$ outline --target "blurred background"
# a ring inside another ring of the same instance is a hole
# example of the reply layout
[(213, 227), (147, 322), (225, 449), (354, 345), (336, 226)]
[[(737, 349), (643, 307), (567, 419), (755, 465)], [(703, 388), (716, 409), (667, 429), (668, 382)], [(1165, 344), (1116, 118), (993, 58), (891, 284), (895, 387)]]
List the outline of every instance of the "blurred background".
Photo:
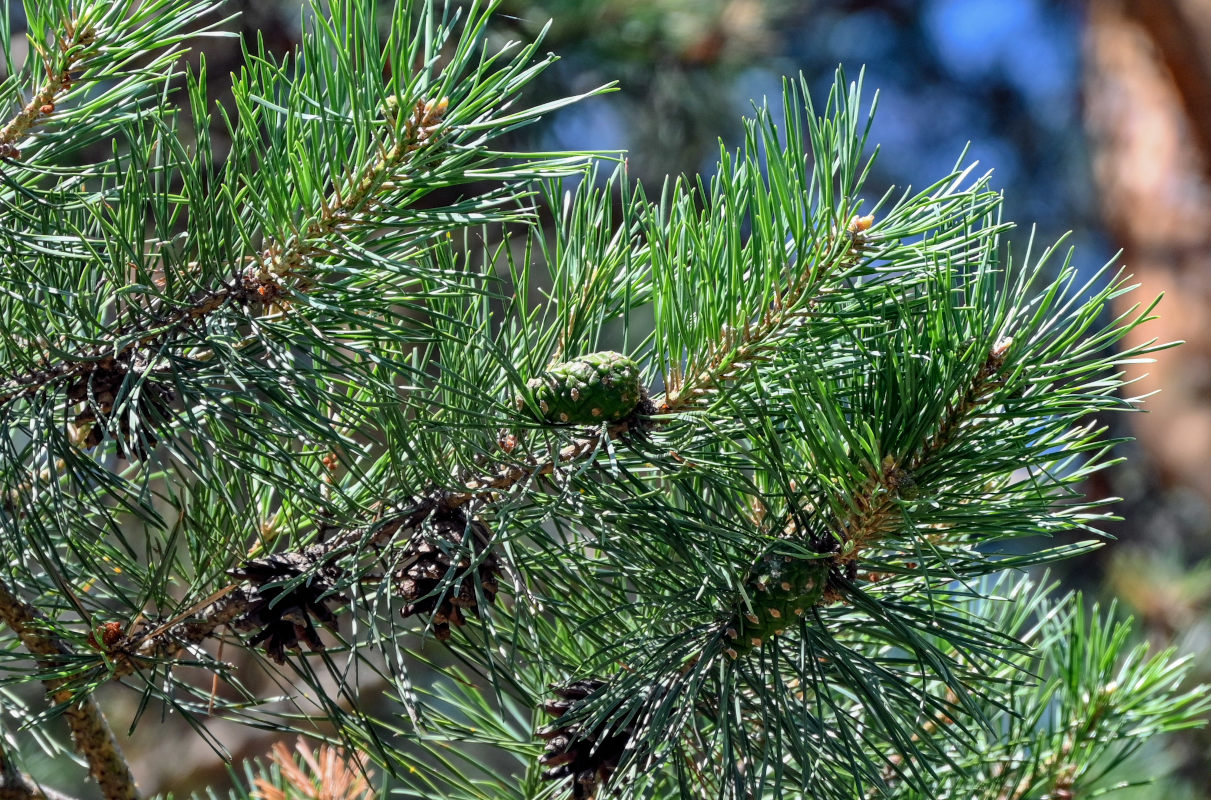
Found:
[[(515, 149), (592, 148), (628, 150), (631, 176), (656, 186), (668, 175), (713, 171), (720, 142), (736, 146), (741, 116), (766, 97), (777, 107), (782, 76), (803, 72), (822, 101), (838, 64), (854, 79), (864, 67), (868, 96), (879, 90), (878, 110), (871, 138), (881, 149), (868, 186), (876, 196), (888, 186), (925, 186), (946, 174), (964, 152), (994, 173), (994, 186), (1004, 192), (1006, 217), (1020, 224), (1014, 241), (1023, 245), (1033, 226), (1044, 243), (1069, 233), (1077, 264), (1090, 274), (1115, 257), (1143, 286), (1118, 311), (1164, 292), (1158, 319), (1140, 331), (1142, 337), (1186, 342), (1140, 367), (1134, 395), (1164, 390), (1147, 400), (1147, 412), (1102, 421), (1137, 441), (1121, 448), (1126, 463), (1101, 477), (1090, 494), (1125, 498), (1116, 508), (1123, 520), (1106, 526), (1116, 539), (1094, 555), (1058, 566), (1062, 581), (1103, 602), (1117, 596), (1121, 613), (1141, 620), (1140, 636), (1194, 655), (1197, 682), (1211, 682), (1211, 241), (1211, 1), (1189, 0), (505, 0), (495, 37), (530, 40), (552, 19), (545, 46), (562, 56), (537, 91), (553, 98), (617, 80), (620, 91), (576, 105), (513, 138)], [(143, 789), (185, 794), (221, 777), (203, 742), (170, 741), (151, 723), (135, 733)], [(1174, 771), (1169, 783), (1141, 790), (1132, 797), (1211, 798), (1211, 733), (1196, 731), (1166, 740), (1145, 757)], [(264, 39), (274, 52), (286, 53), (299, 37), (298, 0), (237, 0), (244, 15), (230, 27)], [(230, 40), (205, 40), (212, 96), (220, 99), (240, 54)], [(219, 734), (239, 756), (266, 753), (271, 741), (245, 729)]]

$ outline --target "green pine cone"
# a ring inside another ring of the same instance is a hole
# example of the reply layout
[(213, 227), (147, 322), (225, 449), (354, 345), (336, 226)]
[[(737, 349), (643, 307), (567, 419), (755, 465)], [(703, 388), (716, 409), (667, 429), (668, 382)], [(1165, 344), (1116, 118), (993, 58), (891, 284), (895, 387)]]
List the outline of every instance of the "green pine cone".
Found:
[(762, 559), (754, 575), (745, 585), (753, 608), (741, 608), (726, 630), (726, 634), (731, 643), (728, 654), (737, 655), (761, 646), (770, 637), (779, 635), (792, 626), (823, 598), (828, 578), (828, 563), (826, 559), (799, 559), (773, 554)]
[[(625, 419), (632, 414), (644, 395), (636, 363), (625, 355), (612, 351), (601, 351), (552, 365), (544, 374), (528, 381), (527, 387), (532, 403), (540, 412), (544, 421), (560, 424), (594, 424)], [(517, 403), (520, 410), (528, 406), (525, 398), (519, 397)]]

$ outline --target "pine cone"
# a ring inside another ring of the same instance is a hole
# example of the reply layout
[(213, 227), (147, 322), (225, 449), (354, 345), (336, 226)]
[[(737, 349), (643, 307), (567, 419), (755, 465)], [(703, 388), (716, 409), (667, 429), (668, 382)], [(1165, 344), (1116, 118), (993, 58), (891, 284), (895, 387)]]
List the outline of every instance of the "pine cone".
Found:
[[(237, 629), (243, 631), (258, 631), (248, 642), (251, 647), (264, 643), (266, 654), (278, 664), (285, 664), (285, 650), (301, 651), (301, 644), (305, 643), (313, 651), (323, 650), (323, 646), (312, 619), (316, 620), (335, 633), (339, 622), (331, 607), (349, 601), (334, 589), (342, 574), (341, 568), (324, 561), (327, 552), (322, 546), (310, 546), (299, 552), (278, 553), (250, 561), (230, 572), (232, 576), (246, 580), (250, 585), (248, 610), (232, 624)], [(291, 581), (304, 575), (308, 576), (296, 584)]]
[[(131, 369), (127, 365), (110, 359), (98, 362), (91, 371), (82, 375), (67, 388), (66, 397), (70, 403), (86, 403), (84, 409), (77, 414), (73, 420), (76, 426), (94, 422), (83, 443), (86, 448), (96, 447), (103, 439), (107, 425), (114, 412), (115, 402)], [(137, 388), (134, 416), (142, 424), (137, 432), (132, 424), (132, 416), (129, 409), (119, 415), (116, 437), (117, 454), (124, 458), (145, 459), (157, 440), (155, 428), (171, 419), (171, 406), (176, 394), (165, 384), (152, 380), (144, 380)]]
[[(636, 723), (632, 721), (619, 730), (612, 730), (604, 724), (586, 731), (582, 723), (555, 727), (537, 734), (547, 741), (544, 755), (540, 757), (539, 763), (548, 768), (541, 776), (549, 781), (572, 776), (572, 797), (576, 800), (592, 800), (615, 771), (636, 728)], [(545, 712), (558, 718), (590, 698), (606, 686), (605, 682), (591, 679), (576, 681), (563, 688), (552, 687), (553, 693), (561, 699), (544, 703)]]
[(637, 364), (625, 355), (611, 351), (602, 351), (550, 366), (542, 376), (531, 379), (526, 386), (532, 406), (523, 396), (517, 399), (518, 409), (537, 408), (543, 420), (553, 423), (578, 424), (598, 424), (609, 421), (621, 421), (631, 416), (646, 398), (646, 389), (641, 385)]
[[(498, 592), (499, 563), (490, 549), (492, 533), (481, 521), (467, 518), (461, 511), (435, 508), (414, 532), (394, 569), (394, 591), (407, 602), (400, 613), (405, 618), (422, 613), (431, 613), (430, 624), (438, 640), (449, 640), (451, 628), (465, 625), (465, 611), (478, 616), (480, 596), (476, 589), (477, 583), (484, 599), (491, 603)], [(464, 543), (468, 530), (471, 535), (470, 542)]]
[(733, 657), (761, 646), (767, 638), (781, 634), (823, 598), (828, 581), (830, 559), (798, 558), (772, 551), (759, 560), (745, 586), (751, 606), (742, 606), (727, 623), (726, 635), (733, 643), (727, 652)]

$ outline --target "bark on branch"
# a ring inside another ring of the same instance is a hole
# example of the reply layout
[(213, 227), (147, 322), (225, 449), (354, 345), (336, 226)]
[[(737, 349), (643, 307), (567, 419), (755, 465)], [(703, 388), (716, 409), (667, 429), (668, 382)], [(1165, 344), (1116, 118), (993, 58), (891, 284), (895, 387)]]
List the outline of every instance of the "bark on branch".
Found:
[[(79, 696), (72, 690), (66, 678), (45, 678), (43, 682), (52, 703), (64, 706), (63, 714), (69, 726), (74, 744), (88, 762), (90, 774), (107, 800), (138, 800), (139, 796), (132, 772), (102, 712), (91, 694)], [(51, 673), (61, 667), (64, 658), (72, 655), (71, 651), (63, 641), (49, 633), (49, 624), (36, 609), (16, 596), (5, 582), (0, 581), (0, 618), (18, 637), (41, 669)]]

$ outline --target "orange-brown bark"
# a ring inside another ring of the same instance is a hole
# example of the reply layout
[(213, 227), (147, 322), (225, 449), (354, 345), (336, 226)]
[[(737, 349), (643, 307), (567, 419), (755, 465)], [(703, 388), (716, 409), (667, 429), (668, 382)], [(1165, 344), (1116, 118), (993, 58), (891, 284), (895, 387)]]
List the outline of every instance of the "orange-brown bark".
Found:
[[(1185, 340), (1186, 346), (1158, 353), (1156, 364), (1132, 366), (1135, 395), (1165, 389), (1147, 402), (1150, 413), (1136, 417), (1137, 434), (1156, 465), (1164, 484), (1190, 486), (1211, 502), (1211, 376), (1211, 124), (1211, 35), (1201, 36), (1199, 31), (1211, 31), (1211, 3), (1183, 0), (1099, 0), (1090, 4), (1086, 43), (1085, 91), (1087, 116), (1102, 211), (1112, 235), (1123, 248), (1125, 264), (1142, 284), (1144, 296), (1165, 292), (1157, 322), (1131, 332), (1127, 347), (1148, 339)], [(1136, 300), (1122, 297), (1119, 312)]]

